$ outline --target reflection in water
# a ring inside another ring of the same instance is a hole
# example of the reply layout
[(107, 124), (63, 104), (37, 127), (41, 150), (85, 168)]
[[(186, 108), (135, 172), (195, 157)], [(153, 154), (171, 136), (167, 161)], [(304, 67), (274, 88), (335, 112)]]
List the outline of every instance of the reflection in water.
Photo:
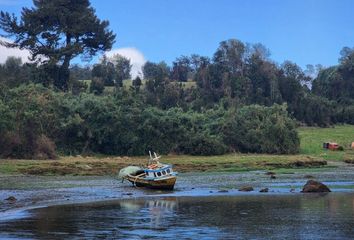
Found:
[(180, 197), (126, 200), (92, 204), (58, 206), (32, 210), (28, 217), (11, 221), (0, 221), (0, 238), (8, 237), (21, 238), (42, 238), (46, 239), (65, 238), (116, 238), (133, 239), (152, 238), (158, 236), (158, 238), (223, 239), (248, 238), (309, 239), (317, 238), (326, 239), (351, 239), (354, 235), (354, 193), (332, 193), (325, 195), (309, 194), (287, 195), (261, 195), (205, 197)]
[(172, 217), (176, 215), (174, 215), (177, 204), (177, 198), (165, 198), (163, 199), (148, 200), (138, 201), (134, 201), (128, 200), (120, 202), (120, 206), (124, 212), (124, 210), (129, 211), (136, 214), (137, 212), (142, 211), (145, 213), (150, 223), (150, 227), (158, 228), (162, 225), (164, 218)]

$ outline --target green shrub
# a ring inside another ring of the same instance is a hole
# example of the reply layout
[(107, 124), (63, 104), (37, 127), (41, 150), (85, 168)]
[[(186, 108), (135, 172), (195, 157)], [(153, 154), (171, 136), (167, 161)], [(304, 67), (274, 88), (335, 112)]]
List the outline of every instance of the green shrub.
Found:
[(184, 142), (185, 145), (180, 147), (184, 150), (182, 152), (186, 154), (197, 155), (202, 155), (206, 156), (211, 155), (220, 155), (226, 153), (228, 150), (227, 146), (223, 143), (221, 138), (213, 136), (200, 134), (196, 134), (196, 135), (191, 137), (185, 144)]
[(99, 96), (94, 94), (82, 93), (78, 95), (67, 93), (56, 92), (42, 86), (41, 85), (23, 85), (8, 91), (6, 100), (0, 100), (0, 131), (3, 136), (0, 140), (0, 155), (4, 157), (23, 158), (39, 158), (44, 159), (56, 157), (56, 149), (65, 154), (85, 154), (96, 153), (116, 155), (145, 155), (150, 150), (165, 154), (172, 152), (183, 154), (202, 155), (216, 155), (232, 151), (266, 153), (296, 153), (299, 148), (299, 140), (294, 122), (288, 116), (285, 105), (268, 107), (254, 105), (241, 108), (237, 110), (226, 110), (222, 107), (218, 106), (202, 112), (190, 111), (185, 111), (180, 108), (170, 108), (165, 110), (145, 105), (140, 98), (132, 97), (123, 91), (115, 95)]
[(224, 124), (223, 129), (224, 142), (236, 151), (244, 152), (265, 153), (279, 153), (283, 154), (296, 153), (298, 152), (300, 143), (296, 128), (294, 121), (289, 118), (286, 109), (286, 105), (275, 105), (272, 107), (267, 107), (256, 105), (252, 105), (241, 108), (237, 111), (229, 112)]

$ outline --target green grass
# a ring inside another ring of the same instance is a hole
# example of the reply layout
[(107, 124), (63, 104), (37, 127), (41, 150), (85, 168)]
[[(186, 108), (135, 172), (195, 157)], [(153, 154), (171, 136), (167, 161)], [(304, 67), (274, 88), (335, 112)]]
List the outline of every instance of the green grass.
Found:
[[(350, 145), (354, 140), (354, 125), (337, 125), (337, 126), (329, 128), (303, 127), (299, 128), (299, 133), (301, 141), (300, 148), (300, 154), (302, 154), (314, 156), (321, 157), (326, 160), (342, 160), (347, 157), (353, 155), (353, 150), (350, 149)], [(339, 145), (344, 147), (345, 151), (336, 151), (326, 150), (322, 148), (323, 142), (337, 142)]]
[(17, 165), (13, 164), (9, 164), (7, 161), (6, 164), (1, 162), (1, 159), (0, 161), (0, 174), (12, 174), (17, 172)]

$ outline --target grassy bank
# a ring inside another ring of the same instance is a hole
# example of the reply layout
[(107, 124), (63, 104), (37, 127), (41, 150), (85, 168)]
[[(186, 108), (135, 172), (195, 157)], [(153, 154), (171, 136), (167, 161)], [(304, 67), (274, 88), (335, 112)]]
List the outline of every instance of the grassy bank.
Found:
[[(251, 154), (229, 154), (227, 155), (206, 157), (198, 156), (188, 156), (184, 155), (174, 156), (163, 156), (163, 162), (173, 164), (176, 170), (182, 172), (228, 171), (242, 171), (262, 169), (267, 169), (272, 170), (280, 168), (307, 167), (320, 167), (325, 165), (325, 161), (316, 158), (303, 155), (273, 155)], [(113, 175), (117, 173), (117, 170), (129, 165), (139, 165), (144, 166), (147, 162), (146, 157), (105, 157), (101, 158), (93, 157), (83, 157), (77, 156), (75, 157), (62, 157), (56, 161), (50, 160), (1, 160), (0, 173), (5, 174), (20, 174), (43, 175)]]
[[(354, 151), (350, 149), (349, 145), (354, 139), (354, 126), (348, 125), (344, 125), (331, 128), (300, 128), (299, 132), (301, 140), (301, 147), (300, 154), (294, 155), (277, 155), (255, 154), (230, 154), (219, 156), (178, 156), (174, 155), (170, 156), (163, 156), (163, 162), (174, 164), (176, 170), (181, 172), (228, 171), (238, 171), (259, 170), (261, 169), (282, 171), (284, 169), (295, 168), (318, 167), (323, 167), (327, 164), (324, 160), (342, 161), (350, 159), (354, 159)], [(146, 157), (85, 157), (77, 156), (75, 157), (62, 157), (56, 161), (50, 160), (46, 161), (36, 160), (0, 160), (0, 174), (22, 174), (45, 175), (115, 175), (119, 169), (128, 165), (146, 165)], [(330, 151), (322, 149), (322, 143), (328, 141), (336, 141), (346, 149), (343, 151)]]
[[(340, 161), (353, 158), (354, 160), (354, 151), (350, 149), (350, 145), (354, 140), (354, 125), (337, 125), (337, 126), (329, 128), (303, 127), (299, 129), (299, 133), (301, 141), (300, 144), (300, 154), (318, 157), (327, 160), (338, 160)], [(344, 147), (344, 151), (334, 151), (324, 150), (322, 147), (323, 142), (337, 142), (339, 145)]]

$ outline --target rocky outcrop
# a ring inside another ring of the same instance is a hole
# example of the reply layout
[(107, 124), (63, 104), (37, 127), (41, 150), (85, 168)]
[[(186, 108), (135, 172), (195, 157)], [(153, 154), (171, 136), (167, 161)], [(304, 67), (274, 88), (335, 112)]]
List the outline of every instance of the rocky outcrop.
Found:
[(18, 200), (13, 196), (11, 196), (5, 199), (7, 201), (13, 202)]
[(262, 189), (258, 192), (265, 193), (269, 191), (269, 189), (268, 188), (264, 188)]
[(304, 186), (302, 192), (305, 193), (327, 192), (331, 192), (331, 190), (324, 184), (320, 182), (313, 180), (308, 180), (306, 184)]
[(229, 191), (225, 189), (222, 189), (217, 192), (222, 193), (227, 193)]

